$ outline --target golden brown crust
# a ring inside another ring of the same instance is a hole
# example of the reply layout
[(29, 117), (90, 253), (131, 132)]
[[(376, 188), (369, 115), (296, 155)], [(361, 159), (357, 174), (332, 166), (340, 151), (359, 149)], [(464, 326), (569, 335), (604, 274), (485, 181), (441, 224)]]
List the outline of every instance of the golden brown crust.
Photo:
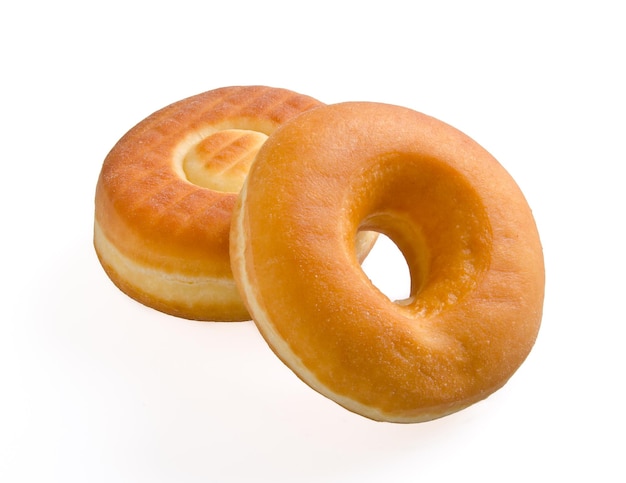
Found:
[[(267, 136), (283, 123), (305, 111), (322, 105), (318, 100), (288, 90), (259, 86), (237, 86), (217, 89), (179, 101), (152, 114), (124, 135), (105, 159), (97, 185), (95, 200), (95, 247), (103, 266), (111, 278), (123, 291), (145, 304), (167, 313), (198, 320), (248, 320), (249, 316), (238, 295), (232, 276), (228, 255), (228, 239), (231, 215), (238, 191), (256, 151)], [(224, 291), (221, 297), (212, 297), (211, 290)]]
[[(400, 107), (371, 103), (345, 103), (312, 110), (277, 130), (262, 147), (243, 187), (234, 214), (231, 236), (231, 261), (237, 283), (253, 318), (274, 352), (301, 378), (318, 391), (347, 408), (372, 419), (399, 422), (417, 422), (443, 416), (481, 400), (505, 384), (530, 352), (540, 326), (544, 287), (543, 253), (531, 210), (514, 180), (491, 155), (464, 134), (433, 118)], [(352, 246), (356, 232), (368, 229), (388, 234), (403, 251), (411, 272), (411, 297), (394, 304), (372, 284), (357, 263)]]

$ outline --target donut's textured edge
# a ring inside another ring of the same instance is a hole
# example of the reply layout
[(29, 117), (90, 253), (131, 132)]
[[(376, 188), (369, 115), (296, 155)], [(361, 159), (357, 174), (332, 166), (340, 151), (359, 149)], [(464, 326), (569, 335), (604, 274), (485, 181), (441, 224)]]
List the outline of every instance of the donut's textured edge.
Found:
[[(248, 311), (242, 306), (240, 296), (234, 280), (227, 278), (218, 278), (198, 277), (177, 273), (165, 275), (148, 266), (144, 266), (125, 256), (108, 240), (97, 222), (94, 225), (94, 244), (98, 258), (105, 272), (116, 287), (136, 301), (166, 314), (191, 320), (205, 321), (209, 316), (216, 322), (235, 322), (249, 319)], [(223, 318), (218, 315), (227, 314)]]

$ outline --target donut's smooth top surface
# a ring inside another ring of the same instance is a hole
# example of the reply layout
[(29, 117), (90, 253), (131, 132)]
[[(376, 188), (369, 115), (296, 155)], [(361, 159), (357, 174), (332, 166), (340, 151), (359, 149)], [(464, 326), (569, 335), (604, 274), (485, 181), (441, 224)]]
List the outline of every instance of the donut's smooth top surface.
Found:
[[(541, 244), (531, 210), (515, 181), (488, 152), (459, 130), (433, 118), (402, 107), (373, 103), (353, 102), (322, 107), (306, 112), (277, 130), (261, 148), (240, 193), (231, 228), (231, 261), (235, 278), (250, 313), (273, 351), (307, 384), (349, 410), (378, 421), (419, 422), (443, 416), (480, 401), (504, 385), (529, 354), (540, 326), (544, 293), (544, 268)], [(392, 302), (372, 284), (359, 265), (354, 248), (355, 236), (365, 229), (387, 234), (404, 254), (412, 277), (409, 299)]]
[(214, 90), (179, 101), (152, 114), (125, 134), (106, 157), (96, 186), (94, 241), (97, 254), (108, 275), (117, 286), (136, 300), (166, 313), (191, 319), (225, 321), (250, 319), (232, 278), (228, 252), (231, 215), (238, 192), (259, 148), (278, 126), (297, 115), (322, 103), (310, 97), (284, 89), (261, 86), (234, 86)]

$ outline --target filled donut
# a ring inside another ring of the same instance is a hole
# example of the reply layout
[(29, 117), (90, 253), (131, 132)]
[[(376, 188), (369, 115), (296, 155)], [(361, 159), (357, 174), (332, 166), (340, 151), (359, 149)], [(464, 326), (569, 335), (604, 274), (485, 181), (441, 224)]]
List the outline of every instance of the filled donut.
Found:
[[(313, 98), (283, 89), (260, 86), (236, 86), (213, 90), (174, 103), (152, 114), (125, 134), (105, 158), (97, 184), (95, 199), (94, 245), (99, 259), (110, 279), (124, 292), (141, 303), (166, 313), (190, 319), (220, 321), (249, 320), (249, 315), (237, 291), (230, 267), (228, 238), (232, 211), (238, 192), (259, 148), (276, 128), (300, 113), (323, 105)], [(366, 252), (371, 245), (364, 242), (359, 248)]]
[[(472, 139), (445, 123), (406, 108), (376, 103), (352, 102), (321, 107), (305, 113), (275, 131), (260, 150), (241, 191), (232, 219), (230, 253), (234, 275), (249, 312), (272, 350), (308, 385), (351, 411), (375, 420), (395, 422), (420, 422), (447, 415), (482, 400), (504, 385), (529, 354), (540, 328), (544, 291), (543, 251), (531, 210), (515, 181), (495, 159)], [(409, 298), (392, 302), (366, 277), (354, 249), (355, 236), (368, 229), (389, 236), (404, 254), (412, 277)]]

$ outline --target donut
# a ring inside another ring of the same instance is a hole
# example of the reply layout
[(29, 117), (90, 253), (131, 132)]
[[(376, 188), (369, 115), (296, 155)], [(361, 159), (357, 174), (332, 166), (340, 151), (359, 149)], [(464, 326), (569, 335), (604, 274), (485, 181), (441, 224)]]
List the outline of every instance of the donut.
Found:
[[(212, 90), (174, 103), (152, 114), (127, 132), (106, 156), (97, 182), (95, 200), (94, 244), (99, 261), (111, 280), (125, 293), (145, 305), (171, 315), (194, 320), (237, 321), (250, 319), (233, 279), (229, 259), (229, 235), (231, 216), (238, 192), (259, 148), (277, 127), (304, 111), (321, 106), (321, 101), (284, 89), (261, 86), (234, 86)], [(371, 247), (372, 235), (362, 238), (359, 248), (364, 254)]]
[[(450, 125), (405, 107), (369, 102), (349, 102), (325, 106), (305, 113), (275, 131), (261, 149), (238, 197), (231, 226), (230, 250), (233, 273), (248, 310), (270, 348), (305, 384), (354, 413), (374, 420), (401, 423), (423, 422), (448, 415), (482, 400), (503, 386), (527, 357), (536, 339), (541, 321), (544, 291), (544, 267), (542, 249), (536, 225), (527, 201), (512, 177), (483, 147)], [(387, 235), (404, 254), (411, 277), (409, 298), (393, 302), (374, 285), (359, 264), (353, 246), (356, 235), (367, 230)]]

